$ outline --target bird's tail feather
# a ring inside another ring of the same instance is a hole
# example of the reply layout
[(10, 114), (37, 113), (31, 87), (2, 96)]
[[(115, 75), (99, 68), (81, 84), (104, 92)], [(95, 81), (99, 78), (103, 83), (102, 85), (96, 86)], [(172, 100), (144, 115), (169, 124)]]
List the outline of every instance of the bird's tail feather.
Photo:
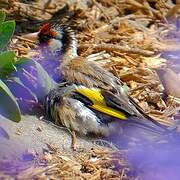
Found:
[(154, 132), (160, 134), (164, 134), (169, 132), (171, 130), (169, 130), (165, 127), (162, 125), (158, 123), (156, 125), (155, 121), (156, 123), (155, 119), (154, 121), (150, 121), (152, 120), (147, 118), (142, 118), (134, 116), (130, 116), (129, 119), (129, 121), (128, 122), (135, 126), (142, 128), (146, 130)]

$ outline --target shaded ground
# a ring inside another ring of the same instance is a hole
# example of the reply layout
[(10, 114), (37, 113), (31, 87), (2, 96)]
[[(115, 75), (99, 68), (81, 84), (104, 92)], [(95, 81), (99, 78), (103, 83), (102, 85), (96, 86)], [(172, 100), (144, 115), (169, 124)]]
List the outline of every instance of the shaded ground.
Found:
[[(2, 117), (0, 119), (0, 126), (6, 130), (10, 137), (9, 139), (2, 137), (0, 137), (1, 144), (0, 145), (1, 150), (0, 153), (0, 178), (11, 179), (15, 177), (18, 179), (42, 179), (46, 178), (67, 179), (131, 179), (139, 179), (148, 180), (152, 179), (157, 180), (165, 180), (171, 178), (174, 180), (179, 179), (180, 175), (180, 164), (172, 164), (171, 158), (173, 154), (167, 154), (167, 157), (159, 165), (158, 157), (151, 153), (147, 148), (145, 152), (140, 148), (136, 148), (129, 153), (129, 156), (139, 149), (140, 151), (140, 155), (137, 154), (138, 161), (132, 161), (131, 165), (127, 163), (126, 157), (128, 151), (119, 151), (115, 148), (110, 148), (94, 145), (94, 138), (81, 137), (77, 137), (78, 139), (77, 143), (79, 148), (75, 151), (72, 150), (71, 145), (71, 137), (69, 132), (62, 128), (56, 127), (50, 123), (42, 121), (33, 116), (24, 116), (21, 122), (16, 124)], [(144, 161), (140, 159), (144, 157)], [(141, 149), (144, 154), (144, 156), (141, 152)], [(156, 160), (152, 159), (156, 158)]]
[(133, 178), (136, 174), (130, 171), (121, 153), (106, 147), (98, 146), (93, 142), (94, 138), (82, 137), (77, 137), (77, 143), (78, 147), (76, 151), (73, 151), (71, 147), (71, 137), (69, 132), (63, 128), (57, 127), (51, 124), (40, 120), (33, 116), (24, 116), (21, 122), (16, 124), (0, 116), (0, 126), (10, 135), (9, 140), (4, 137), (0, 137), (1, 144), (0, 145), (0, 178), (11, 179), (15, 178), (20, 179), (41, 179), (49, 177), (49, 178), (64, 179), (88, 179), (93, 177), (96, 179), (104, 178), (104, 179), (124, 177), (126, 179), (128, 176)]
[[(68, 152), (72, 151), (71, 146), (71, 137), (69, 131), (62, 127), (57, 127), (50, 123), (42, 121), (33, 116), (23, 116), (22, 121), (19, 123), (15, 123), (11, 121), (6, 119), (1, 116), (0, 121), (0, 126), (4, 128), (7, 132), (9, 134), (10, 138), (9, 140), (5, 138), (1, 138), (1, 142), (0, 149), (1, 147), (0, 155), (1, 157), (5, 156), (14, 155), (21, 155), (26, 151), (28, 150), (33, 152), (42, 152), (43, 148), (47, 149), (47, 144), (51, 145), (58, 148), (62, 151), (64, 151)], [(79, 137), (77, 142), (79, 146), (85, 148), (89, 148), (93, 146), (92, 139), (91, 139), (87, 137), (81, 138)]]

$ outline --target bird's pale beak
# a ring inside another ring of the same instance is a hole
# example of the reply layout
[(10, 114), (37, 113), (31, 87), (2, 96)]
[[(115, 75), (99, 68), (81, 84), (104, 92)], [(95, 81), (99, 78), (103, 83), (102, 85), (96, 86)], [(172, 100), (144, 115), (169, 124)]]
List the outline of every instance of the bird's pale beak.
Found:
[(29, 40), (37, 42), (38, 40), (38, 32), (34, 32), (36, 33), (31, 33), (23, 35), (22, 37)]

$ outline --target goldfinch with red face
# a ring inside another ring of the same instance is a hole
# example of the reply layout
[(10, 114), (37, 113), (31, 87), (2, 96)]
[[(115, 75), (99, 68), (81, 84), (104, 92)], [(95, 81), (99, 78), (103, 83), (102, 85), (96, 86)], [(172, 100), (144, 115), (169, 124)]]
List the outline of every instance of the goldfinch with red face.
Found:
[(25, 37), (36, 40), (44, 53), (49, 55), (53, 61), (58, 61), (60, 69), (59, 74), (69, 85), (52, 90), (47, 96), (45, 102), (45, 106), (46, 112), (56, 123), (61, 124), (71, 129), (79, 132), (83, 134), (92, 133), (105, 135), (109, 134), (112, 130), (117, 128), (120, 120), (124, 123), (130, 122), (139, 124), (156, 132), (164, 132), (166, 128), (151, 118), (144, 114), (142, 110), (124, 90), (122, 86), (123, 84), (119, 79), (109, 72), (96, 64), (95, 62), (90, 62), (85, 58), (79, 57), (77, 54), (77, 41), (73, 31), (65, 25), (61, 24), (44, 24), (39, 32), (27, 36)]

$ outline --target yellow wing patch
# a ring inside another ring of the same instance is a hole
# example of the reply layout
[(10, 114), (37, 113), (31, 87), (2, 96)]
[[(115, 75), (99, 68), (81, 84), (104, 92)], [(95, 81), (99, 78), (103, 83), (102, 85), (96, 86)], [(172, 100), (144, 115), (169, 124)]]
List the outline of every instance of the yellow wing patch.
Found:
[(125, 113), (122, 112), (113, 108), (107, 106), (103, 96), (102, 95), (100, 90), (98, 89), (92, 89), (84, 87), (79, 87), (75, 90), (78, 90), (76, 91), (86, 97), (92, 101), (93, 105), (91, 106), (90, 107), (100, 112), (104, 113), (113, 117), (118, 118), (123, 120), (127, 120), (127, 118), (125, 114)]

